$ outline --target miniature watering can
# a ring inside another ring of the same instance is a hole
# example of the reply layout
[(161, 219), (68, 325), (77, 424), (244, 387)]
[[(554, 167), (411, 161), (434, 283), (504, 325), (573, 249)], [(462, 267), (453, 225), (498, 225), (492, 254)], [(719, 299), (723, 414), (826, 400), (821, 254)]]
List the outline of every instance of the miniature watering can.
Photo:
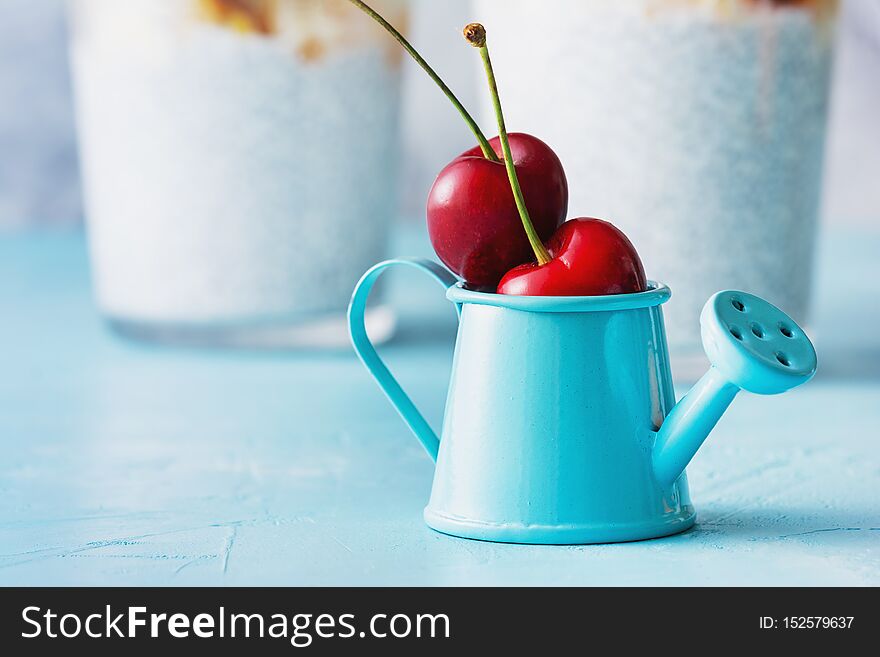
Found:
[[(356, 285), (349, 310), (350, 333), (356, 352), (436, 464), (432, 493), (423, 518), (432, 529), (459, 537), (515, 543), (570, 544), (626, 541), (659, 537), (687, 530), (695, 521), (684, 469), (740, 389), (762, 394), (780, 393), (807, 381), (816, 371), (816, 353), (801, 328), (778, 308), (753, 295), (736, 291), (717, 292), (705, 305), (700, 319), (704, 346), (712, 367), (679, 402), (675, 404), (661, 305), (670, 298), (670, 289), (652, 282), (646, 292), (588, 297), (510, 296), (468, 290), (441, 266), (428, 260), (398, 259), (375, 264)], [(459, 325), (441, 439), (434, 432), (377, 355), (365, 332), (364, 315), (368, 294), (381, 273), (394, 264), (422, 270), (442, 285), (459, 312)]]

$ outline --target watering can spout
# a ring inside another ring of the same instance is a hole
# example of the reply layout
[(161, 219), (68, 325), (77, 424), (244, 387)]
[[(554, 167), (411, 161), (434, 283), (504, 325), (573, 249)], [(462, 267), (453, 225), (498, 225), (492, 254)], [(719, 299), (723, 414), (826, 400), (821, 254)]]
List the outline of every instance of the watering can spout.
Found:
[(674, 407), (664, 421), (657, 434), (653, 450), (653, 468), (658, 481), (664, 485), (670, 485), (680, 476), (740, 389), (725, 379), (714, 366), (713, 366)]
[(677, 480), (727, 408), (741, 389), (760, 394), (778, 394), (803, 383), (813, 376), (817, 364), (815, 350), (803, 331), (794, 321), (779, 309), (760, 298), (744, 292), (729, 290), (714, 294), (704, 306), (700, 319), (703, 345), (712, 367), (672, 409), (657, 432), (652, 455), (655, 476), (661, 485), (670, 485)]

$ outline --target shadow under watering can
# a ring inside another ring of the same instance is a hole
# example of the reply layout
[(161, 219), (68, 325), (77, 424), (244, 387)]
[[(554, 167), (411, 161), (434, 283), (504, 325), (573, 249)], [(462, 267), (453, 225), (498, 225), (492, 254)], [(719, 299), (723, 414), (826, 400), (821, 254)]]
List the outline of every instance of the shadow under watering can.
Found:
[[(801, 328), (779, 309), (752, 294), (736, 291), (717, 292), (706, 304), (701, 315), (702, 341), (712, 367), (679, 402), (675, 402), (661, 305), (671, 297), (669, 287), (653, 282), (641, 293), (586, 297), (521, 297), (469, 291), (441, 265), (422, 259), (394, 259), (377, 264), (364, 275), (356, 287), (349, 310), (349, 324), (355, 351), (436, 464), (432, 493), (423, 517), (430, 527), (444, 533), (467, 538), (517, 543), (570, 544), (627, 541), (659, 537), (687, 530), (696, 521), (684, 469), (740, 389), (761, 394), (779, 393), (808, 381), (816, 370), (816, 352)], [(441, 439), (431, 428), (376, 353), (365, 332), (364, 313), (371, 288), (382, 272), (395, 264), (422, 270), (442, 285), (459, 313), (459, 326)]]

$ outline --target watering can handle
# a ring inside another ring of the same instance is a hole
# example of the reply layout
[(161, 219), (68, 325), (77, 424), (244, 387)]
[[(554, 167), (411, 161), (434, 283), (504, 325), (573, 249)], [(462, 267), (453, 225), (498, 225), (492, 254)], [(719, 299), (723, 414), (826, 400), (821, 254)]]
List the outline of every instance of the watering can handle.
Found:
[[(375, 265), (364, 274), (354, 290), (348, 311), (348, 318), (350, 334), (355, 351), (395, 408), (431, 457), (435, 461), (440, 447), (437, 435), (390, 372), (377, 353), (366, 332), (364, 316), (370, 291), (381, 274), (388, 268), (395, 265), (403, 265), (423, 271), (447, 289), (459, 281), (452, 274), (440, 265), (430, 260), (413, 258), (398, 258), (384, 261)], [(457, 312), (460, 306), (456, 305)]]

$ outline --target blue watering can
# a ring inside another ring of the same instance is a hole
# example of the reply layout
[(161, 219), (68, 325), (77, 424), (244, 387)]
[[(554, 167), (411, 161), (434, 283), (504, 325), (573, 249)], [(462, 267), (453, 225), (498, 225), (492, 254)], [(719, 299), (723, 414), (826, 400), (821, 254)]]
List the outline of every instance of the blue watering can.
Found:
[[(817, 365), (815, 350), (801, 328), (779, 309), (752, 294), (736, 291), (717, 292), (706, 304), (700, 317), (704, 347), (711, 363), (710, 369), (679, 402), (675, 402), (661, 305), (671, 297), (669, 287), (651, 282), (647, 291), (631, 294), (585, 297), (526, 297), (469, 291), (441, 265), (421, 259), (392, 259), (373, 266), (357, 284), (349, 309), (349, 327), (356, 352), (436, 464), (432, 493), (423, 517), (431, 528), (454, 536), (511, 543), (572, 544), (629, 541), (670, 535), (690, 528), (695, 520), (684, 469), (740, 389), (762, 394), (777, 394), (810, 380)], [(459, 312), (459, 325), (441, 440), (379, 358), (365, 331), (364, 314), (370, 290), (382, 272), (396, 265), (419, 269), (441, 284)]]

